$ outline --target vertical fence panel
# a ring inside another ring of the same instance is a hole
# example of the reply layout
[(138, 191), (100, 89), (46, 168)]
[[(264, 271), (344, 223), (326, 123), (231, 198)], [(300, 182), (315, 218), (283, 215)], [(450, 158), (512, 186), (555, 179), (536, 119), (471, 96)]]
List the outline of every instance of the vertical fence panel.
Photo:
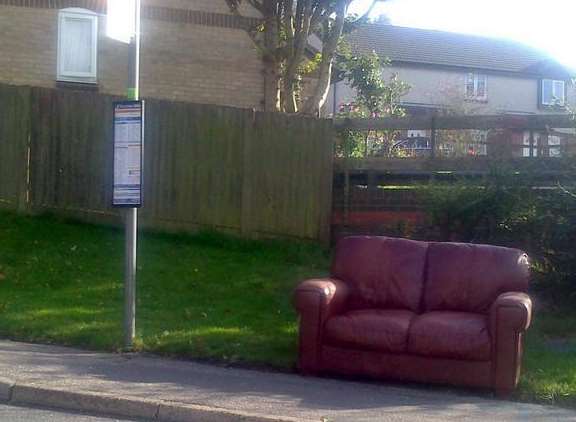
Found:
[(147, 103), (148, 116), (146, 145), (145, 172), (146, 195), (143, 216), (152, 225), (159, 224), (176, 229), (185, 229), (204, 226), (240, 232), (241, 226), (243, 126), (249, 111), (222, 107), (187, 104), (152, 100)]
[(256, 116), (250, 155), (250, 173), (247, 181), (251, 186), (252, 218), (251, 225), (254, 232), (275, 235), (281, 234), (312, 239), (324, 239), (326, 235), (325, 228), (321, 226), (330, 219), (331, 208), (330, 204), (331, 172), (331, 157), (333, 136), (329, 121), (325, 121), (268, 113), (258, 113)]
[(27, 174), (28, 146), (30, 135), (30, 89), (5, 86), (0, 85), (0, 207), (4, 207), (23, 211), (27, 210)]
[(46, 89), (34, 89), (32, 94), (33, 106), (31, 170), (32, 202), (34, 207), (42, 209), (110, 213), (112, 151), (111, 147), (112, 97), (84, 92), (65, 92)]
[[(279, 236), (318, 240), (327, 240), (331, 208), (332, 154), (333, 131), (330, 121), (264, 113), (226, 107), (147, 100), (144, 176), (144, 206), (141, 213), (143, 224), (152, 228), (190, 231), (199, 228), (222, 230), (250, 237)], [(113, 170), (112, 119), (114, 97), (91, 92), (0, 86), (0, 203), (17, 209), (26, 198), (29, 187), (31, 208), (37, 211), (48, 210), (94, 221), (118, 221), (118, 213), (110, 207)], [(28, 147), (30, 147), (30, 164), (27, 172)]]

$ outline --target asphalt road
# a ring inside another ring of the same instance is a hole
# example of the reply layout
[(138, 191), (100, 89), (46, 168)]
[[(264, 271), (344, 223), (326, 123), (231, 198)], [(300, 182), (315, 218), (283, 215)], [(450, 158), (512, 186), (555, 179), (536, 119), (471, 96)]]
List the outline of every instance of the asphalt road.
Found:
[(29, 408), (0, 405), (0, 422), (128, 422), (128, 420), (123, 419), (107, 418), (91, 416), (76, 413), (72, 413), (50, 410), (33, 409)]

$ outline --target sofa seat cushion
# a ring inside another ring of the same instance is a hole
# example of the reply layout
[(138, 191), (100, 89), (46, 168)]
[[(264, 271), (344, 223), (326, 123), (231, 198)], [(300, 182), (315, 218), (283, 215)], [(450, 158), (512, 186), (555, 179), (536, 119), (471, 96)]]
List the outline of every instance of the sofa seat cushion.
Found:
[(366, 309), (353, 311), (330, 318), (326, 323), (324, 334), (324, 341), (328, 344), (363, 350), (373, 350), (392, 353), (402, 353), (406, 352), (408, 332), (412, 319), (417, 315), (412, 312), (405, 310), (392, 310)]
[(409, 353), (423, 356), (466, 360), (485, 361), (490, 360), (491, 352), (491, 341), (488, 329), (488, 320), (486, 315), (480, 314), (461, 312), (435, 311), (416, 316), (412, 322), (409, 332), (408, 347)]

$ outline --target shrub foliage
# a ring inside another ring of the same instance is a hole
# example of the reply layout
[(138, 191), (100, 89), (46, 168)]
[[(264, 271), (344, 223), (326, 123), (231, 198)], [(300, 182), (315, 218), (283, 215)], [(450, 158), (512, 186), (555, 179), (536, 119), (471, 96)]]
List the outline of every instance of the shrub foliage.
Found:
[(535, 181), (533, 175), (516, 173), (495, 167), (483, 180), (459, 180), (453, 183), (431, 183), (420, 190), (429, 218), (428, 224), (421, 236), (438, 240), (496, 244), (524, 249), (531, 257), (537, 288), (556, 304), (565, 304), (576, 298), (576, 197), (569, 188), (565, 188), (557, 182), (549, 183), (545, 186)]

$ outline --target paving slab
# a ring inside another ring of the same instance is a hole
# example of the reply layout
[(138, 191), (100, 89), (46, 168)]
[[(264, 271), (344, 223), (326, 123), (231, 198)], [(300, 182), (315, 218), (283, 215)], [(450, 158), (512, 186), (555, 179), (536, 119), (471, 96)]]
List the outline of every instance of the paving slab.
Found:
[(0, 422), (134, 422), (134, 419), (120, 419), (116, 417), (108, 417), (96, 416), (70, 411), (65, 411), (50, 409), (35, 408), (7, 405), (0, 404)]
[(137, 355), (125, 355), (90, 352), (68, 348), (0, 341), (0, 382), (0, 394), (3, 385), (10, 386), (8, 394), (13, 402), (47, 405), (141, 418), (145, 420), (188, 421), (298, 421), (362, 422), (367, 421), (399, 422), (474, 421), (576, 421), (576, 411), (549, 406), (492, 399), (485, 394), (458, 390), (453, 391), (426, 386), (404, 387), (397, 384), (356, 382), (343, 380), (303, 377), (297, 375), (228, 368), (198, 363)]

